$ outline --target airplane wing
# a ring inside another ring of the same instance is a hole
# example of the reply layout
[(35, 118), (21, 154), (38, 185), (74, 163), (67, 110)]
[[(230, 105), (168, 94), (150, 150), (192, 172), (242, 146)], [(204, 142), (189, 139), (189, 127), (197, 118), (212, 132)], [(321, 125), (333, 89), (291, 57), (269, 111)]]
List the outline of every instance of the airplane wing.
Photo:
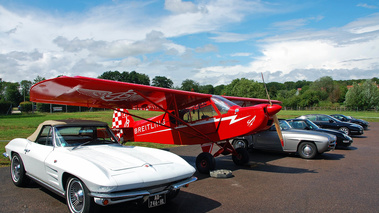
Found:
[[(251, 106), (259, 104), (269, 104), (269, 100), (267, 99), (250, 98), (244, 97), (240, 97), (226, 96), (222, 96), (225, 98), (243, 107)], [(274, 104), (280, 104), (283, 103), (277, 100), (272, 100), (270, 101)]]
[(213, 95), (156, 87), (129, 83), (92, 78), (78, 76), (74, 77), (68, 77), (65, 76), (43, 81), (33, 85), (30, 91), (30, 101), (35, 102), (90, 107), (115, 109), (118, 108), (132, 109), (155, 110), (159, 111), (181, 109), (208, 100)]
[[(35, 102), (68, 105), (89, 107), (114, 109), (119, 108), (164, 111), (183, 109), (209, 100), (212, 95), (157, 87), (130, 83), (107, 80), (95, 78), (81, 77), (82, 76), (70, 77), (63, 76), (61, 77), (45, 80), (33, 85), (30, 91), (30, 101)], [(226, 98), (242, 106), (249, 106), (261, 103), (269, 103), (267, 99), (244, 98), (240, 97), (224, 96)], [(273, 101), (273, 103), (282, 103), (278, 101)]]

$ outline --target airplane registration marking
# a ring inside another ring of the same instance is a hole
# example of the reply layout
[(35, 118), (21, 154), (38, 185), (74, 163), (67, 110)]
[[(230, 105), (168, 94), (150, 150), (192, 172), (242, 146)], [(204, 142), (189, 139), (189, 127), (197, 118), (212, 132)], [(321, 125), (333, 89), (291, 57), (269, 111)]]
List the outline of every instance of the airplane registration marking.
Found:
[[(159, 124), (149, 123), (151, 124), (148, 124), (135, 128), (134, 132), (136, 136), (137, 134), (140, 136), (141, 136), (159, 133), (172, 130), (172, 129), (168, 128), (167, 129), (159, 130), (151, 132), (143, 133), (149, 130), (151, 130), (160, 126)], [(191, 126), (195, 126), (207, 124), (212, 123), (216, 123), (221, 121), (225, 121), (224, 122), (231, 120), (230, 121), (229, 125), (239, 122), (251, 116), (251, 115), (246, 116), (238, 119), (234, 119), (238, 116), (237, 115), (233, 115), (233, 116), (226, 117), (221, 119), (220, 118), (216, 119), (212, 119), (195, 123), (193, 124), (188, 124)], [(187, 127), (188, 126), (183, 125), (173, 128), (174, 129), (179, 129)], [(256, 116), (255, 115), (253, 119), (255, 119)], [(148, 128), (147, 125), (150, 125)], [(163, 125), (165, 124), (163, 123), (162, 123)]]
[(137, 135), (137, 134), (145, 132), (156, 128), (162, 126), (160, 125), (165, 125), (165, 121), (163, 118), (162, 122), (160, 121), (155, 122), (157, 123), (150, 123), (140, 126), (136, 128), (134, 128), (134, 134)]

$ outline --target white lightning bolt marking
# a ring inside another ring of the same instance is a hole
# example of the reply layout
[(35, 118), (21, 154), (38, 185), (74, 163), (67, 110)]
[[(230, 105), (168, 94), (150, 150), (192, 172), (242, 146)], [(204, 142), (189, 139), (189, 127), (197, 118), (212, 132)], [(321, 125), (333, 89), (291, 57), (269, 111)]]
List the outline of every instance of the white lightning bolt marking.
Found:
[(229, 125), (230, 125), (245, 119), (251, 116), (251, 115), (246, 116), (238, 119), (236, 119), (237, 115), (233, 115), (235, 116), (231, 116), (227, 118), (232, 120), (230, 121)]

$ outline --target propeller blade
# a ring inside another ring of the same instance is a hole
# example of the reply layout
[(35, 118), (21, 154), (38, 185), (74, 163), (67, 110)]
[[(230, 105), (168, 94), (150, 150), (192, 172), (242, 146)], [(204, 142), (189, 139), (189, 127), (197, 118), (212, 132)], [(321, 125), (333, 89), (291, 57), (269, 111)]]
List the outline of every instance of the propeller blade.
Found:
[(273, 116), (274, 124), (275, 122), (275, 127), (279, 137), (281, 144), (282, 147), (284, 147), (283, 135), (282, 134), (280, 127), (279, 121), (276, 114)]
[(280, 128), (280, 124), (277, 116), (276, 113), (280, 111), (281, 107), (282, 106), (273, 105), (270, 98), (266, 85), (264, 81), (263, 73), (261, 73), (263, 83), (264, 83), (265, 90), (270, 104), (270, 107), (267, 107), (268, 114), (271, 115), (272, 115), (274, 121), (275, 127), (281, 143), (281, 146), (284, 147), (284, 145), (283, 136)]

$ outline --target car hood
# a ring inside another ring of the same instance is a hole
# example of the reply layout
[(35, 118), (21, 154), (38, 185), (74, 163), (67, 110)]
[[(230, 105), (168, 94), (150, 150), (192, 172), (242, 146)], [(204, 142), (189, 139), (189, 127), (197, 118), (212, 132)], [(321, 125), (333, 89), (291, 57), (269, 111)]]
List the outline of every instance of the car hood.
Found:
[(105, 168), (113, 171), (117, 171), (139, 167), (146, 165), (157, 165), (168, 164), (172, 163), (175, 159), (177, 160), (178, 156), (166, 151), (134, 146), (105, 145), (92, 145), (84, 146), (77, 149), (71, 150), (71, 154), (76, 155), (91, 162), (99, 165)]
[(336, 130), (328, 129), (318, 128), (320, 129), (316, 129), (316, 131), (323, 132), (335, 135), (339, 135), (343, 133), (342, 131)]

